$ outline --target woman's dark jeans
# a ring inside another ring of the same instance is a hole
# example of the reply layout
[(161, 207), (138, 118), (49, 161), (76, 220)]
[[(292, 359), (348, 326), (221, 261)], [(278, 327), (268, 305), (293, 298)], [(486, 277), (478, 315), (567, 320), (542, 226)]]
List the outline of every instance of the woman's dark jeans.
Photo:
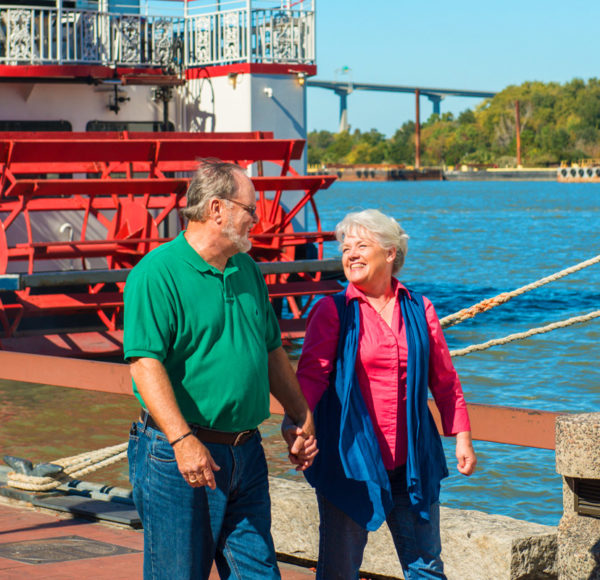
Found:
[[(390, 473), (394, 506), (386, 518), (406, 580), (437, 579), (445, 579), (441, 557), (441, 545), (439, 525), (439, 504), (435, 503), (430, 508), (430, 522), (425, 522), (409, 509), (410, 502), (406, 488), (406, 470), (402, 467)], [(367, 540), (368, 532), (317, 492), (320, 517), (320, 534), (319, 557), (316, 580), (357, 580)]]

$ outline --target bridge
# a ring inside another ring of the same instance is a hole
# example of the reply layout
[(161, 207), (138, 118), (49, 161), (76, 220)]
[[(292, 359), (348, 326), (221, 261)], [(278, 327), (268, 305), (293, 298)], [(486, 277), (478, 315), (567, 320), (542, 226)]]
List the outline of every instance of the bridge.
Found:
[(481, 98), (493, 98), (497, 92), (459, 89), (431, 88), (412, 86), (363, 83), (344, 81), (307, 80), (305, 86), (330, 90), (340, 97), (340, 123), (339, 128), (340, 132), (349, 130), (347, 111), (347, 97), (356, 90), (397, 93), (412, 93), (416, 95), (417, 126), (419, 123), (419, 102), (420, 96), (426, 96), (433, 104), (433, 113), (440, 115), (440, 101), (446, 96)]

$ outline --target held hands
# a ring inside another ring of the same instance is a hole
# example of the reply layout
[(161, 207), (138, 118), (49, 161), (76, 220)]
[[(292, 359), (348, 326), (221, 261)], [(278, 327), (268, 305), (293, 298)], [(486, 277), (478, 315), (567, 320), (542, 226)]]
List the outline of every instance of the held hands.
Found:
[(475, 471), (477, 460), (472, 443), (471, 433), (467, 431), (461, 432), (456, 435), (456, 456), (458, 461), (457, 465), (457, 469), (462, 475), (469, 476)]
[(220, 471), (220, 467), (216, 464), (209, 451), (196, 437), (192, 435), (173, 444), (173, 447), (179, 470), (184, 478), (191, 487), (200, 487), (207, 486), (214, 491), (216, 484), (213, 471)]
[(282, 435), (288, 446), (289, 454), (288, 456), (291, 463), (296, 466), (296, 471), (303, 471), (312, 465), (314, 459), (318, 452), (317, 443), (314, 433), (314, 426), (312, 416), (310, 411), (301, 428), (297, 425), (286, 415), (281, 427)]

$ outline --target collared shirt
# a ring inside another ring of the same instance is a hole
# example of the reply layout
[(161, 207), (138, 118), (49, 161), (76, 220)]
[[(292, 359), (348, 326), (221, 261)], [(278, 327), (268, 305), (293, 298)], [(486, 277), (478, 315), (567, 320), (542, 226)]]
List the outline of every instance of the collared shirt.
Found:
[[(364, 294), (350, 283), (346, 293), (347, 302), (355, 297), (359, 302), (360, 328), (358, 351), (355, 369), (363, 397), (374, 427), (386, 469), (392, 469), (406, 463), (407, 449), (406, 400), (407, 343), (399, 301), (395, 299), (391, 328), (369, 303)], [(303, 393), (313, 411), (329, 383), (329, 377), (335, 363), (339, 334), (339, 320), (335, 303), (331, 297), (325, 297), (318, 302), (310, 313), (304, 344), (298, 367), (298, 377)], [(424, 297), (430, 344), (429, 375), (429, 387), (440, 412), (444, 434), (448, 436), (471, 429), (459, 378), (453, 366), (438, 318), (430, 301)], [(396, 296), (407, 288), (393, 278), (393, 289)]]
[[(150, 357), (163, 363), (170, 379), (178, 405), (186, 421), (206, 427), (228, 431), (237, 431), (254, 428), (269, 416), (268, 353), (281, 346), (280, 330), (268, 297), (266, 285), (256, 265), (248, 255), (239, 253), (229, 259), (223, 273), (209, 264), (192, 248), (182, 233), (172, 241), (158, 247), (142, 259), (129, 275), (125, 289), (124, 346), (125, 358)], [(134, 383), (134, 393), (143, 405), (143, 400)]]

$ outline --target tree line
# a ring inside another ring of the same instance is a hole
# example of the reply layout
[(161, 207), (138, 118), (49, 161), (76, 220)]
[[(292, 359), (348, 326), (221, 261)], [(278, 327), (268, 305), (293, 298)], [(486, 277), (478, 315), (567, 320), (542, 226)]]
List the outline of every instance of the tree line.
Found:
[[(478, 165), (485, 166), (512, 167), (516, 165), (515, 101), (520, 102), (520, 117), (522, 164), (526, 166), (552, 166), (564, 161), (570, 162), (585, 158), (600, 158), (600, 80), (592, 78), (587, 81), (576, 79), (564, 84), (555, 83), (527, 82), (519, 86), (509, 86), (492, 98), (486, 100), (474, 109), (467, 109), (455, 118), (451, 113), (433, 114), (421, 126), (421, 165), (436, 166)], [(344, 164), (396, 164), (415, 165), (415, 123), (407, 120), (389, 139), (377, 130), (334, 133), (326, 131), (313, 131), (308, 134), (308, 161), (309, 165)]]

